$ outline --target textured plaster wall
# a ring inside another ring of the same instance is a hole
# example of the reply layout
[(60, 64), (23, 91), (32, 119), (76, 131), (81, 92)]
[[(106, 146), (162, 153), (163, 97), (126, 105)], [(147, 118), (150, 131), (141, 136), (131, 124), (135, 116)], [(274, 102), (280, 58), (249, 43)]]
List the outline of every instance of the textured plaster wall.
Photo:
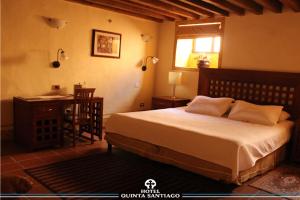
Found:
[[(138, 110), (141, 102), (145, 103), (145, 107), (149, 109), (153, 92), (154, 68), (149, 66), (146, 72), (141, 71), (141, 60), (147, 55), (156, 55), (157, 43), (158, 23), (86, 6), (61, 0), (1, 0), (1, 46), (2, 50), (1, 59), (1, 124), (3, 128), (12, 126), (13, 119), (12, 110), (12, 96), (33, 96), (51, 93), (51, 85), (60, 84), (63, 93), (73, 93), (73, 84), (80, 82), (86, 82), (86, 87), (96, 87), (96, 96), (104, 96), (104, 113), (111, 113)], [(91, 46), (92, 29), (97, 29), (120, 33), (122, 34), (121, 59), (116, 59), (90, 56)], [(68, 61), (63, 61), (61, 67), (57, 69), (51, 67), (50, 63), (56, 59), (56, 53), (59, 48), (63, 48), (70, 57)], [(52, 17), (66, 19), (69, 23), (62, 29), (58, 30), (48, 25), (44, 17)], [(141, 34), (148, 34), (152, 36), (152, 40), (146, 43), (141, 38)], [(110, 18), (112, 22), (108, 23)]]
[[(300, 72), (300, 13), (296, 13), (291, 11), (284, 11), (284, 13), (278, 14), (267, 12), (262, 15), (247, 14), (244, 16), (233, 16), (225, 18), (225, 30), (223, 44), (222, 67), (227, 68), (248, 69), (293, 72)], [(161, 25), (159, 33), (159, 42), (158, 55), (161, 59), (157, 67), (155, 80), (155, 95), (171, 95), (172, 89), (168, 82), (168, 71), (172, 70), (172, 66), (174, 46), (175, 23), (167, 22)], [(183, 84), (177, 87), (176, 94), (180, 97), (187, 97), (192, 98), (197, 94), (198, 72), (184, 71), (183, 76)]]

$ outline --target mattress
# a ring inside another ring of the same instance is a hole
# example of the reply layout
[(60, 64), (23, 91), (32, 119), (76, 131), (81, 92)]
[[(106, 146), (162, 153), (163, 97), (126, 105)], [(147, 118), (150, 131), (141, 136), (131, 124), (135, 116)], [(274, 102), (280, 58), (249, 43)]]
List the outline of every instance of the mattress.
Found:
[(233, 180), (238, 176), (239, 172), (250, 168), (254, 166), (256, 161), (274, 151), (289, 141), (291, 130), (293, 123), (290, 121), (283, 121), (274, 126), (268, 126), (237, 121), (222, 117), (218, 117), (196, 114), (186, 112), (182, 106), (181, 108), (173, 108), (147, 111), (113, 114), (106, 124), (106, 131), (119, 134), (124, 136), (168, 148), (172, 150), (214, 163), (232, 169)]

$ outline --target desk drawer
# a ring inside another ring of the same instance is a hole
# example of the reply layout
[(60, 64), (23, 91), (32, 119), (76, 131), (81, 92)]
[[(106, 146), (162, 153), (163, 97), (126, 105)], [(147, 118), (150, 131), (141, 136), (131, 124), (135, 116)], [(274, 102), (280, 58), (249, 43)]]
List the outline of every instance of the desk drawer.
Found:
[(33, 111), (34, 116), (46, 116), (59, 115), (60, 111), (60, 106), (59, 106), (55, 104), (48, 104), (42, 105), (43, 104), (36, 106), (34, 106)]

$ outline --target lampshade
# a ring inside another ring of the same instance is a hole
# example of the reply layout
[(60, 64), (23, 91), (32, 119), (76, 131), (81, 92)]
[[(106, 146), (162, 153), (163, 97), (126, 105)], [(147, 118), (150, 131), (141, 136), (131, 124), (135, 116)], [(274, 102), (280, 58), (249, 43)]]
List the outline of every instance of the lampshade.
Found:
[(146, 34), (141, 34), (141, 37), (144, 42), (146, 42), (150, 41), (152, 37), (150, 35)]
[(65, 51), (62, 51), (60, 55), (61, 60), (68, 60), (69, 58), (67, 55)]
[(169, 84), (175, 85), (179, 85), (181, 84), (182, 72), (170, 71), (169, 74)]
[(62, 29), (67, 23), (67, 21), (62, 19), (54, 18), (48, 18), (48, 21), (50, 22), (48, 22), (50, 26), (58, 29)]
[(160, 60), (156, 57), (152, 57), (152, 63), (155, 64)]

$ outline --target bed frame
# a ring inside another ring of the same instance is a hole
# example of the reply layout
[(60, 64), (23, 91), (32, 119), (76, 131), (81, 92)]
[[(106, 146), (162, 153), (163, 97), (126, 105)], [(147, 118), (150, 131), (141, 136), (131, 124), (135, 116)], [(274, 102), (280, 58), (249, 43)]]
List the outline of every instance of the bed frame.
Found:
[[(265, 104), (282, 105), (292, 116), (292, 120), (296, 120), (300, 118), (300, 73), (273, 72), (265, 71), (240, 70), (234, 69), (221, 69), (199, 68), (198, 94), (213, 97), (230, 97), (247, 101), (258, 104)], [(277, 150), (256, 162), (255, 166), (241, 172), (237, 178), (232, 179), (231, 169), (189, 156), (166, 148), (130, 138), (114, 133), (106, 133), (106, 139), (108, 142), (108, 152), (112, 152), (112, 144), (117, 146), (123, 149), (154, 160), (173, 165), (211, 178), (216, 180), (220, 180), (233, 183), (240, 184), (257, 175), (264, 173), (269, 170), (274, 168), (284, 157), (285, 149), (285, 145)]]
[(300, 73), (275, 72), (265, 71), (240, 70), (234, 69), (221, 69), (203, 68), (199, 68), (198, 94), (213, 97), (231, 97), (231, 98), (243, 100), (257, 104), (282, 105), (286, 111), (290, 113), (294, 119), (300, 118)]

